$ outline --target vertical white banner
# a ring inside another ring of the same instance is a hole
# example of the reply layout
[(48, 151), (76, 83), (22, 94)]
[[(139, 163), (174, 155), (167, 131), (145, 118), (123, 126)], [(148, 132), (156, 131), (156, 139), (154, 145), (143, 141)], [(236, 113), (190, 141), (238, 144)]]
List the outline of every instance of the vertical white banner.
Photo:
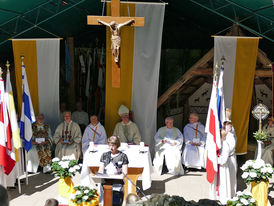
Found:
[(48, 39), (40, 40), (36, 40), (37, 55), (38, 79), (39, 108), (39, 112), (45, 114), (45, 122), (50, 125), (52, 132), (55, 128), (59, 121), (59, 70), (60, 48), (60, 39)]
[(145, 27), (136, 27), (135, 30), (134, 61), (133, 70), (132, 104), (132, 111), (134, 111), (134, 115), (135, 121), (139, 128), (143, 141), (150, 146), (150, 150), (153, 156), (154, 154), (154, 136), (156, 132), (157, 120), (157, 110), (158, 90), (159, 74), (160, 66), (161, 48), (163, 24), (164, 20), (165, 4), (136, 4), (136, 17), (145, 17)]

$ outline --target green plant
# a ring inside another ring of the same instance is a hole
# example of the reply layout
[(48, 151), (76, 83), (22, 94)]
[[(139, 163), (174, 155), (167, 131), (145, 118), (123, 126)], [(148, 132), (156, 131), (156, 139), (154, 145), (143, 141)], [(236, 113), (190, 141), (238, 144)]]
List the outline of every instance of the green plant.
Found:
[(72, 178), (76, 173), (76, 172), (80, 172), (81, 168), (81, 164), (78, 164), (78, 161), (73, 159), (71, 159), (64, 157), (61, 161), (58, 157), (52, 159), (52, 161), (51, 168), (55, 175), (56, 176), (61, 177), (59, 178), (64, 178), (68, 177)]
[(243, 166), (242, 164), (241, 170), (243, 170), (243, 173), (241, 177), (243, 178), (246, 183), (256, 182), (257, 183), (261, 181), (268, 181), (268, 179), (272, 177), (273, 173), (273, 167), (269, 164), (265, 164), (263, 160), (247, 160)]
[(257, 203), (255, 199), (253, 198), (251, 193), (247, 191), (241, 192), (242, 191), (238, 191), (235, 197), (234, 197), (230, 200), (227, 202), (227, 206), (247, 206), (245, 205), (252, 206), (257, 206)]
[(98, 200), (98, 195), (96, 189), (91, 188), (86, 186), (76, 186), (78, 187), (74, 187), (75, 193), (71, 194), (70, 199), (75, 203), (79, 205), (83, 202), (90, 202), (95, 199), (97, 198)]
[(258, 131), (254, 133), (253, 132), (253, 136), (256, 140), (261, 141), (267, 141), (268, 139), (267, 134), (263, 131)]
[(221, 205), (217, 203), (217, 201), (205, 199), (201, 200), (197, 203), (193, 201), (186, 201), (183, 197), (177, 196), (171, 196), (164, 194), (152, 194), (150, 198), (148, 200), (144, 201), (138, 201), (135, 203), (128, 204), (131, 206), (206, 206), (219, 206)]

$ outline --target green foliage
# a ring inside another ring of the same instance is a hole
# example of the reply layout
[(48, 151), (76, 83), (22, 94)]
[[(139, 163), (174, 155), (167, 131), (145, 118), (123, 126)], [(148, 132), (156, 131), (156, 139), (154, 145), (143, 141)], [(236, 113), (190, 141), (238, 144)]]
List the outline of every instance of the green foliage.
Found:
[(258, 130), (257, 132), (253, 133), (253, 137), (257, 140), (259, 141), (263, 141), (263, 142), (268, 140), (267, 134), (263, 131), (259, 132)]
[(242, 192), (238, 191), (240, 192), (237, 192), (236, 196), (232, 198), (232, 199), (227, 202), (227, 206), (246, 206), (244, 205), (253, 206), (257, 206), (257, 203), (255, 199), (253, 198), (251, 193), (246, 191)]
[(77, 160), (73, 160), (64, 158), (61, 160), (58, 158), (53, 158), (52, 161), (51, 168), (55, 175), (56, 176), (62, 178), (68, 177), (72, 178), (76, 173), (76, 172), (80, 172), (81, 168), (81, 164), (80, 163), (79, 165)]
[(210, 200), (201, 200), (197, 203), (193, 201), (186, 201), (183, 197), (175, 196), (171, 196), (164, 194), (152, 194), (149, 200), (145, 201), (139, 201), (129, 205), (134, 206), (132, 205), (137, 206), (221, 206), (216, 201)]
[(85, 186), (76, 186), (78, 187), (74, 187), (74, 190), (77, 191), (73, 194), (71, 194), (70, 199), (75, 203), (79, 204), (79, 205), (83, 202), (91, 202), (94, 198), (98, 197), (97, 191), (95, 189)]

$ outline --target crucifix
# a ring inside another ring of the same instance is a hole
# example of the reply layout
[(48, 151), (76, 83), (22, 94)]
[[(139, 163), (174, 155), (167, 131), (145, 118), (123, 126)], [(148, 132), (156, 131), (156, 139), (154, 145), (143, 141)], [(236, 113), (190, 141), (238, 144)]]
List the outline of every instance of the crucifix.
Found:
[(144, 26), (144, 21), (145, 23), (144, 17), (121, 17), (120, 14), (120, 0), (112, 0), (111, 3), (111, 16), (87, 16), (87, 24), (90, 25), (104, 25), (109, 27), (111, 32), (111, 38), (112, 60), (112, 87), (119, 88), (120, 88), (120, 52), (121, 54), (120, 48), (121, 42), (120, 31), (123, 26)]
[(263, 131), (262, 130), (262, 120), (266, 118), (268, 116), (269, 112), (269, 111), (266, 106), (260, 103), (261, 104), (256, 105), (254, 109), (252, 111), (253, 116), (257, 119), (259, 120), (259, 132)]

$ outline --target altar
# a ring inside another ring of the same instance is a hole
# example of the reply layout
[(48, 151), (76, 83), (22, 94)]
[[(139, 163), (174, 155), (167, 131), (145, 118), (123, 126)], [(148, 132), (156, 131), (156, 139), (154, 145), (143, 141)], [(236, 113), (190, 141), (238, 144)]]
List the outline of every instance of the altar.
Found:
[[(153, 170), (150, 152), (149, 151), (149, 147), (145, 146), (142, 152), (140, 152), (140, 146), (138, 145), (129, 145), (126, 147), (120, 147), (119, 150), (126, 154), (128, 157), (129, 163), (128, 167), (130, 172), (130, 168), (143, 168), (143, 171), (141, 175), (142, 179), (142, 189), (145, 190), (149, 189), (151, 186), (151, 174)], [(90, 168), (95, 168), (99, 167), (101, 155), (105, 152), (110, 151), (108, 145), (104, 144), (97, 144), (99, 145), (94, 145), (94, 148), (92, 152), (90, 148), (85, 152), (85, 153), (83, 157), (83, 162), (81, 174), (80, 179), (81, 185), (87, 186), (90, 185), (94, 184), (94, 182), (92, 178), (92, 173)]]

